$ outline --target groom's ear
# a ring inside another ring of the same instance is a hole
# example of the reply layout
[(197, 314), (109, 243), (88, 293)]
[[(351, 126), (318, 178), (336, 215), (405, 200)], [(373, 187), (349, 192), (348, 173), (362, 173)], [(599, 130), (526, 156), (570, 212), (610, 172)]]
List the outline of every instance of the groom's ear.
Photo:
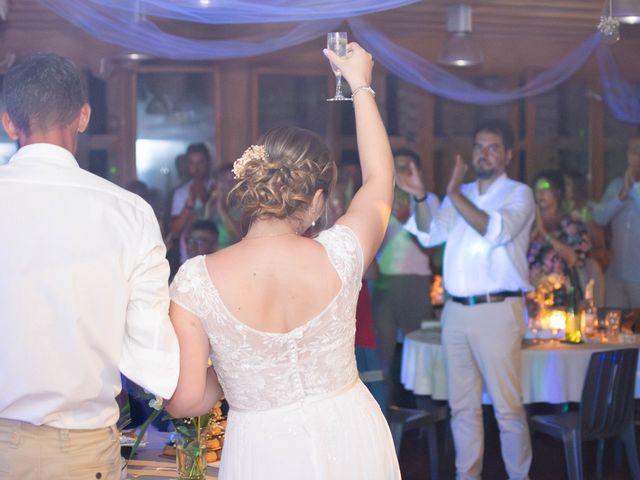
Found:
[(14, 141), (18, 139), (19, 135), (18, 129), (13, 122), (11, 118), (6, 111), (3, 112), (1, 117), (2, 125), (9, 138)]

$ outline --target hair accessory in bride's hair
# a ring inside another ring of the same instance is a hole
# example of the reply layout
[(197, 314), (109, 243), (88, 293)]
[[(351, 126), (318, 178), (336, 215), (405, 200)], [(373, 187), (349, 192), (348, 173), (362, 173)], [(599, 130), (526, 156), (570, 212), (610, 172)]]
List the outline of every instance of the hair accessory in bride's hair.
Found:
[(246, 164), (248, 161), (255, 160), (261, 161), (266, 160), (267, 154), (264, 145), (252, 145), (244, 151), (243, 155), (234, 162), (233, 167), (234, 178), (239, 179), (243, 177), (246, 169)]

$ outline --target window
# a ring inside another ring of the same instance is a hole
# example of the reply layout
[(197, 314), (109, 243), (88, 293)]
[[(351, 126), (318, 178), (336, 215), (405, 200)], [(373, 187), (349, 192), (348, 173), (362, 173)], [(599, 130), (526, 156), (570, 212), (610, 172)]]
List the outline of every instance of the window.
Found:
[(160, 218), (165, 214), (173, 190), (188, 179), (177, 169), (177, 157), (185, 152), (190, 143), (205, 143), (209, 148), (214, 163), (216, 158), (214, 99), (214, 81), (213, 74), (205, 71), (188, 72), (178, 71), (140, 71), (137, 76), (136, 103), (137, 132), (135, 149), (137, 177), (151, 189), (151, 202)]

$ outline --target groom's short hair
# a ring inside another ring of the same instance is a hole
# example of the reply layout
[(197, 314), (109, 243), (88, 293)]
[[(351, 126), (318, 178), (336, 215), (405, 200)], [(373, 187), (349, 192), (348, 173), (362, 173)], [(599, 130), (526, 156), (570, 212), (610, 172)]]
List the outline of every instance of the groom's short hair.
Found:
[(5, 75), (3, 83), (3, 93), (7, 113), (16, 128), (28, 136), (34, 131), (47, 131), (53, 127), (66, 126), (79, 114), (81, 108), (87, 101), (86, 91), (77, 69), (71, 61), (58, 55), (50, 53), (36, 53), (18, 60)]

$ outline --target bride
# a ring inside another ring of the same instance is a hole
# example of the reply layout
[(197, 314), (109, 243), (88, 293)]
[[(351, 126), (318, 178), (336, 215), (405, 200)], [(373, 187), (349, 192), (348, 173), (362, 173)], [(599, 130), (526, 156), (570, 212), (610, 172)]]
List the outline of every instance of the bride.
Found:
[[(223, 393), (230, 405), (219, 479), (241, 480), (299, 479), (397, 479), (400, 474), (391, 436), (382, 412), (358, 377), (354, 355), (355, 311), (363, 270), (371, 262), (383, 238), (393, 199), (393, 162), (389, 143), (370, 85), (373, 62), (371, 56), (356, 43), (350, 43), (345, 58), (324, 51), (352, 88), (363, 183), (345, 214), (333, 226), (313, 239), (301, 235), (319, 219), (336, 180), (336, 166), (325, 143), (314, 133), (297, 128), (279, 128), (264, 135), (258, 145), (251, 146), (234, 164), (236, 183), (230, 195), (252, 221), (245, 237), (238, 243), (213, 254), (190, 259), (181, 268), (171, 286), (171, 318), (180, 342), (180, 376), (176, 392), (165, 406), (176, 418), (204, 414)], [(212, 359), (213, 367), (206, 368), (208, 357)]]

